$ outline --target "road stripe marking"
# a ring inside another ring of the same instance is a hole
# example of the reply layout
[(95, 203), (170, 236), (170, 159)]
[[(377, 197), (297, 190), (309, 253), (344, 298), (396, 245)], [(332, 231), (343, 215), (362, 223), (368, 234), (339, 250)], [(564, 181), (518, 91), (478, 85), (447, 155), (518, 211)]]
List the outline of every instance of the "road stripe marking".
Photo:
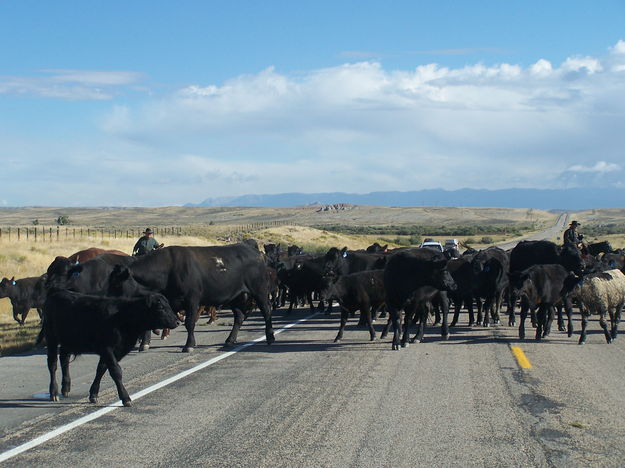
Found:
[[(29, 450), (73, 429), (83, 425), (113, 411), (118, 408), (123, 406), (121, 400), (118, 401), (96, 411), (57, 428), (30, 441), (0, 454), (0, 462), (5, 461), (17, 455)], [(164, 380), (131, 395), (130, 398), (134, 401), (140, 398), (175, 382), (216, 363), (260, 342), (265, 341), (266, 337), (264, 335), (251, 341), (238, 346), (232, 350), (221, 354), (189, 369)], [(276, 335), (296, 325), (307, 321), (316, 316), (317, 312), (311, 315), (288, 324), (273, 333)]]
[(521, 348), (517, 346), (510, 346), (511, 350), (517, 361), (520, 367), (524, 369), (531, 369), (532, 365)]

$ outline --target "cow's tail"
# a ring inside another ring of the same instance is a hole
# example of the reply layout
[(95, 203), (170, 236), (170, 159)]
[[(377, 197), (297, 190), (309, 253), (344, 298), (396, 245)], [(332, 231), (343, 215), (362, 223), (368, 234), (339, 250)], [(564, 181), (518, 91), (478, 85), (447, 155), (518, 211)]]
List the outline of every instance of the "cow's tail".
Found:
[(39, 333), (36, 341), (35, 346), (40, 346), (44, 344), (45, 342), (45, 337), (46, 323), (44, 319), (42, 317), (41, 324), (41, 329)]

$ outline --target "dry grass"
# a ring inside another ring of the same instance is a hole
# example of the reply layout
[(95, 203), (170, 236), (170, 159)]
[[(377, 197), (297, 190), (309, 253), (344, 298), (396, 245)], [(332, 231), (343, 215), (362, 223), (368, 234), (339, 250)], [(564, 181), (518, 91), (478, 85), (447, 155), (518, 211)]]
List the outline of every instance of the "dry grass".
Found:
[[(130, 253), (136, 239), (116, 239), (84, 238), (80, 240), (66, 240), (62, 239), (58, 242), (41, 241), (37, 242), (23, 240), (19, 242), (4, 240), (0, 241), (0, 277), (15, 277), (16, 279), (33, 276), (38, 276), (44, 273), (49, 265), (56, 256), (69, 256), (75, 252), (91, 247), (120, 250)], [(8, 298), (0, 299), (0, 355), (32, 348), (39, 329), (39, 317), (34, 309), (30, 312), (25, 325), (21, 327), (13, 320), (11, 303)], [(190, 237), (158, 237), (159, 242), (163, 242), (167, 245), (215, 245), (219, 243), (215, 240)]]

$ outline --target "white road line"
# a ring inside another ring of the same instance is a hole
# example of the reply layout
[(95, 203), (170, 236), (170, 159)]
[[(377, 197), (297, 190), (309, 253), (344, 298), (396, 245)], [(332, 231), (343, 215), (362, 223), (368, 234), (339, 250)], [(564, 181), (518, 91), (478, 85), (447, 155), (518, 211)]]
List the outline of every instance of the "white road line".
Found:
[[(42, 444), (77, 427), (99, 418), (104, 415), (122, 406), (122, 401), (118, 401), (87, 415), (77, 419), (54, 430), (44, 434), (28, 442), (0, 454), (0, 463)], [(133, 401), (171, 384), (188, 376), (258, 343), (266, 340), (265, 335), (252, 341), (238, 346), (232, 350), (221, 354), (204, 362), (131, 395), (130, 396)], [(311, 315), (286, 325), (273, 333), (276, 335), (298, 324), (306, 321), (317, 315), (317, 312)]]

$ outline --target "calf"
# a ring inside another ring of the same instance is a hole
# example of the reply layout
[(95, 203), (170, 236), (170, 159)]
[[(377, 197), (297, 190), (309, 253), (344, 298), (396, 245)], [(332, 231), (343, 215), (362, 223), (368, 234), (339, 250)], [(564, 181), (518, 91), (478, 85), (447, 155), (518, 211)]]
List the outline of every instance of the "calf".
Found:
[[(11, 301), (13, 312), (13, 318), (20, 325), (24, 325), (26, 319), (30, 309), (36, 308), (41, 319), (42, 315), (42, 309), (46, 296), (45, 283), (46, 275), (39, 277), (31, 277), (15, 280), (14, 276), (12, 279), (4, 278), (0, 282), (0, 298), (8, 297)], [(18, 315), (22, 316), (19, 319)]]
[(554, 306), (561, 303), (565, 307), (568, 318), (568, 335), (571, 336), (573, 329), (571, 317), (572, 308), (570, 299), (565, 286), (565, 281), (574, 275), (561, 265), (555, 264), (535, 265), (521, 272), (514, 272), (510, 274), (510, 283), (513, 295), (521, 298), (521, 316), (519, 328), (519, 339), (525, 339), (525, 321), (529, 310), (533, 311), (538, 309), (535, 338), (538, 340), (549, 335), (554, 314)]
[[(507, 253), (503, 250), (494, 246), (478, 252), (473, 258), (471, 262), (474, 274), (474, 290), (475, 296), (484, 299), (483, 313), (483, 322), (482, 315), (478, 310), (478, 324), (483, 324), (484, 327), (488, 327), (490, 318), (493, 318), (494, 322), (498, 324), (499, 318), (499, 314), (504, 294), (508, 287), (509, 283), (509, 279), (507, 274), (509, 269), (509, 259)], [(513, 326), (514, 320), (509, 318), (509, 326)]]
[[(399, 350), (400, 340), (399, 336), (400, 320), (400, 311), (407, 307), (415, 292), (420, 286), (433, 286), (441, 291), (441, 301), (443, 317), (441, 331), (442, 339), (448, 339), (449, 333), (447, 318), (449, 305), (446, 293), (447, 290), (455, 290), (457, 286), (446, 267), (447, 260), (442, 253), (429, 249), (406, 249), (394, 254), (389, 258), (384, 275), (384, 283), (387, 296), (386, 303), (393, 326), (393, 337), (392, 350)], [(401, 340), (402, 347), (407, 345), (407, 340)]]
[(95, 352), (100, 357), (97, 367), (95, 378), (90, 388), (89, 399), (91, 403), (97, 403), (101, 378), (107, 369), (117, 388), (118, 394), (124, 406), (131, 406), (131, 400), (122, 382), (122, 371), (118, 361), (128, 354), (145, 331), (157, 328), (175, 328), (178, 324), (178, 320), (164, 296), (155, 294), (128, 299), (86, 295), (65, 290), (51, 290), (45, 302), (43, 312), (44, 316), (42, 329), (38, 339), (38, 344), (45, 338), (47, 345), (47, 362), (50, 375), (50, 401), (58, 401), (58, 388), (56, 380), (57, 354), (60, 360), (62, 372), (62, 393), (65, 397), (69, 396), (71, 385), (69, 370), (69, 356)]
[(334, 341), (338, 342), (342, 339), (345, 326), (349, 315), (359, 310), (364, 319), (364, 324), (368, 327), (371, 342), (375, 339), (375, 331), (372, 324), (372, 313), (382, 306), (385, 301), (384, 278), (384, 270), (371, 270), (345, 275), (334, 279), (324, 278), (325, 286), (321, 291), (322, 297), (330, 301), (337, 300), (341, 308), (341, 322), (339, 331)]

